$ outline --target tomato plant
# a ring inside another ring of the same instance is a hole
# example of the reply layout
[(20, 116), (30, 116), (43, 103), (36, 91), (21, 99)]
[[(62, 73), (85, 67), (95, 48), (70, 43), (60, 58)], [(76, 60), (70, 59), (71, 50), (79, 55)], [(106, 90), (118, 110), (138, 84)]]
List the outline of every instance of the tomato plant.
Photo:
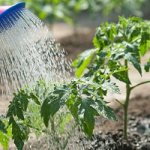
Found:
[[(24, 143), (28, 138), (30, 132), (46, 132), (53, 137), (52, 140), (57, 143), (57, 148), (65, 148), (73, 130), (78, 124), (84, 132), (89, 136), (91, 136), (93, 132), (95, 121), (95, 117), (100, 115), (108, 119), (115, 120), (117, 119), (113, 111), (107, 104), (103, 99), (103, 97), (106, 93), (106, 89), (110, 89), (110, 90), (118, 92), (118, 87), (114, 83), (108, 82), (107, 78), (99, 82), (99, 85), (97, 82), (87, 78), (87, 79), (72, 80), (72, 81), (66, 84), (59, 85), (49, 88), (45, 88), (41, 90), (42, 84), (37, 83), (36, 89), (29, 90), (29, 88), (22, 89), (15, 94), (13, 99), (10, 103), (9, 108), (7, 113), (7, 117), (9, 122), (9, 126), (11, 126), (12, 138), (14, 142), (18, 149), (23, 149)], [(61, 132), (64, 131), (64, 127), (70, 122), (71, 114), (75, 121), (70, 130), (70, 132), (68, 128), (65, 132), (69, 132), (63, 144), (59, 143), (60, 139), (59, 137)], [(33, 107), (30, 108), (31, 103), (37, 107), (39, 107), (38, 111), (33, 110)], [(62, 114), (62, 116), (58, 118), (59, 114)], [(46, 128), (43, 127), (43, 121)], [(55, 120), (59, 120), (59, 122)], [(38, 116), (35, 118), (33, 117)], [(109, 88), (112, 87), (112, 89)]]
[[(44, 126), (43, 120), (40, 114), (40, 109), (41, 111), (42, 104), (48, 97), (54, 86), (55, 85), (47, 83), (43, 80), (41, 80), (36, 83), (36, 85), (31, 88), (27, 86), (21, 89), (15, 94), (13, 99), (10, 103), (9, 108), (7, 114), (7, 116), (8, 128), (9, 126), (12, 134), (12, 139), (13, 139), (16, 146), (19, 150), (23, 149), (24, 143), (24, 142), (28, 140), (30, 132), (31, 133), (35, 133), (39, 138), (39, 135), (44, 135), (45, 139), (47, 139), (47, 142), (52, 144), (51, 146), (56, 149), (64, 149), (67, 145), (68, 141), (73, 133), (76, 127), (76, 124), (71, 124), (70, 122), (72, 119), (71, 114), (62, 107), (57, 114), (50, 117), (50, 128)], [(56, 110), (55, 105), (53, 105), (53, 109)], [(71, 127), (68, 130), (67, 126)], [(8, 142), (10, 140), (7, 140), (7, 144)], [(44, 108), (47, 110), (47, 107)]]
[[(124, 112), (124, 138), (127, 139), (127, 131), (128, 111), (129, 101), (132, 90), (139, 86), (143, 84), (150, 83), (150, 80), (139, 83), (137, 85), (133, 85), (129, 74), (130, 71), (129, 66), (130, 63), (134, 67), (141, 76), (143, 71), (142, 67), (141, 58), (148, 52), (150, 45), (150, 23), (139, 18), (134, 17), (127, 19), (120, 17), (118, 24), (110, 23), (105, 23), (101, 25), (97, 29), (96, 34), (93, 41), (94, 43), (95, 49), (89, 50), (82, 53), (77, 60), (76, 59), (73, 65), (76, 67), (76, 77), (82, 77), (80, 76), (86, 77), (93, 78), (97, 80), (98, 75), (103, 79), (105, 75), (109, 75), (109, 83), (112, 79), (114, 77), (122, 82), (126, 85), (126, 96), (125, 100), (122, 104)], [(150, 71), (150, 60), (147, 60), (147, 62), (145, 65), (145, 71)]]

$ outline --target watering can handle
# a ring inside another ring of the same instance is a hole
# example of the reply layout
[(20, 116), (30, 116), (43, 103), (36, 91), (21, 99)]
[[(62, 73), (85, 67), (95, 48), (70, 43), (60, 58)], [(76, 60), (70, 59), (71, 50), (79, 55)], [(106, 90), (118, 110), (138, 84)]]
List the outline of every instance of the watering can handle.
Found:
[(6, 10), (12, 6), (0, 6), (0, 14), (4, 12)]

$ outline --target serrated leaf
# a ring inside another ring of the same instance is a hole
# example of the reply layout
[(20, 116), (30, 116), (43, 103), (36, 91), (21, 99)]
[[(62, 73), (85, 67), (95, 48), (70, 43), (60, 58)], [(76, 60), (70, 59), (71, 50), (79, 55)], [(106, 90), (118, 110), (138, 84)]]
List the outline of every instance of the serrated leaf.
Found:
[(55, 114), (59, 109), (61, 105), (60, 103), (60, 99), (53, 96), (50, 96), (46, 98), (43, 103), (41, 107), (41, 115), (44, 121), (45, 126), (48, 127), (49, 122), (50, 118), (50, 116), (54, 116)]
[(78, 78), (82, 76), (83, 73), (87, 67), (90, 63), (92, 59), (94, 54), (96, 51), (96, 49), (90, 49), (92, 50), (87, 50), (80, 54), (79, 58), (74, 61), (72, 65), (75, 67), (76, 67), (76, 69), (75, 74), (77, 78), (78, 76)]
[(16, 110), (16, 114), (19, 119), (24, 120), (24, 114), (22, 109), (18, 104), (18, 107), (16, 102), (16, 108), (15, 106)]
[(142, 72), (141, 67), (138, 59), (135, 57), (130, 53), (126, 53), (125, 56), (126, 59), (131, 62), (136, 69), (137, 69), (141, 76)]
[(66, 104), (69, 110), (74, 118), (77, 123), (78, 121), (78, 106), (80, 105), (81, 101), (81, 99), (78, 99), (78, 97), (72, 94), (71, 95), (66, 102)]
[(116, 33), (117, 33), (115, 24), (109, 24), (111, 25), (106, 28), (106, 33), (110, 41), (113, 41), (115, 37)]
[(13, 137), (12, 137), (16, 146), (18, 150), (22, 150), (24, 145), (24, 141), (28, 139), (29, 130), (28, 127), (21, 123), (17, 123), (13, 118), (12, 121), (13, 119), (12, 124), (12, 133)]
[(105, 118), (116, 121), (117, 119), (115, 114), (112, 108), (108, 106), (105, 106), (104, 109), (104, 114)]
[(85, 133), (89, 136), (90, 136), (92, 135), (95, 123), (95, 121), (94, 117), (96, 114), (96, 112), (92, 106), (91, 108), (91, 106), (93, 102), (93, 100), (89, 99), (83, 99), (81, 102), (81, 106), (80, 104), (78, 115), (79, 115), (79, 119), (81, 122), (81, 126), (82, 126)]
[(41, 104), (38, 97), (33, 93), (30, 93), (30, 96), (34, 102), (38, 105), (42, 105)]
[(109, 67), (112, 72), (112, 75), (117, 79), (128, 84), (130, 84), (129, 77), (128, 79), (127, 72), (127, 68), (124, 68), (126, 67), (119, 65), (121, 64), (116, 64), (118, 63), (113, 61), (115, 60), (110, 60), (108, 64)]
[(107, 119), (114, 120), (114, 121), (117, 120), (116, 116), (113, 110), (113, 109), (106, 105), (106, 104), (102, 99), (98, 98), (97, 99), (94, 104), (94, 105), (91, 106), (96, 110), (98, 114), (103, 116), (103, 117)]
[(14, 143), (16, 146), (18, 150), (23, 150), (24, 142), (24, 141), (18, 138), (16, 138), (15, 140), (14, 138)]
[(65, 86), (56, 87), (55, 85), (54, 89), (55, 90), (51, 92), (43, 102), (43, 103), (41, 107), (41, 115), (44, 121), (45, 126), (48, 127), (49, 121), (51, 116), (52, 118), (57, 112), (58, 110), (59, 112), (60, 107), (64, 105), (66, 101), (67, 97), (68, 99), (69, 93), (70, 93), (69, 88), (64, 85)]
[(16, 116), (18, 117), (18, 119), (24, 120), (24, 111), (28, 110), (27, 109), (27, 108), (29, 101), (28, 99), (30, 98), (27, 93), (23, 90), (20, 90), (16, 95), (15, 93), (13, 100), (11, 101), (9, 106), (8, 106), (9, 108), (7, 113), (7, 117)]
[(5, 126), (4, 121), (3, 123), (1, 116), (0, 118), (0, 131), (3, 131), (1, 132), (6, 133), (7, 132)]
[(130, 82), (127, 76), (127, 75), (126, 71), (119, 71), (121, 72), (113, 73), (113, 75), (114, 77), (119, 80), (128, 84), (130, 84)]
[(150, 71), (150, 58), (149, 60), (144, 66), (145, 71), (148, 72)]
[(120, 94), (120, 91), (118, 86), (114, 83), (110, 81), (105, 81), (102, 85), (103, 90), (110, 91), (108, 92), (116, 93)]
[(135, 68), (140, 74), (141, 75), (142, 75), (142, 71), (140, 61), (140, 57), (139, 50), (137, 46), (137, 45), (132, 44), (125, 42), (124, 42), (126, 46), (125, 55), (125, 59), (130, 62), (132, 63), (132, 64)]
[(23, 110), (21, 106), (21, 103), (18, 98), (15, 97), (11, 103), (10, 102), (9, 108), (7, 113), (7, 117), (16, 116), (20, 119), (23, 120), (24, 120)]
[(148, 50), (149, 50), (150, 46), (150, 33), (146, 32), (143, 32), (141, 36), (143, 36), (141, 38), (140, 49), (140, 53), (143, 57)]

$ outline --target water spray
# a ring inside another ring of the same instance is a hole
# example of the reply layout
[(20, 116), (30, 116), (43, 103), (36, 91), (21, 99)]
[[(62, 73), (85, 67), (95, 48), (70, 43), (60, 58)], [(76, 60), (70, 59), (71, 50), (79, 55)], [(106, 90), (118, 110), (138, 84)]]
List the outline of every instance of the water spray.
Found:
[(52, 83), (63, 81), (67, 79), (70, 74), (70, 63), (66, 59), (65, 55), (65, 51), (61, 49), (52, 36), (49, 30), (39, 18), (38, 18), (31, 12), (25, 8), (25, 3), (18, 3), (18, 4), (11, 6), (0, 7), (0, 95), (7, 95), (17, 91), (20, 88), (27, 84), (34, 84), (37, 80), (43, 79), (49, 82), (54, 82)]
[(22, 2), (15, 5), (11, 6), (0, 6), (0, 23), (1, 25), (0, 26), (1, 30), (4, 26), (6, 28), (10, 26), (10, 23), (9, 22), (5, 22), (4, 24), (3, 20), (7, 20), (7, 18), (13, 14), (17, 14), (16, 15), (11, 21), (13, 22), (11, 22), (12, 24), (19, 19), (19, 13), (21, 13), (21, 11), (25, 8), (25, 4), (26, 3)]

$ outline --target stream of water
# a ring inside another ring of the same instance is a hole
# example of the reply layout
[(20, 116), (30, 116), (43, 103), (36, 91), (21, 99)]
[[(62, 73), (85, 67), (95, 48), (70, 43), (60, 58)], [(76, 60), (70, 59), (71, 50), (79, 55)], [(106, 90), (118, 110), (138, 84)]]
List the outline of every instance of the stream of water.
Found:
[[(33, 85), (36, 81), (40, 79), (44, 79), (53, 83), (63, 81), (69, 78), (71, 69), (70, 66), (70, 62), (66, 58), (66, 54), (65, 50), (61, 49), (59, 45), (55, 41), (47, 27), (43, 23), (40, 19), (39, 19), (27, 9), (23, 9), (18, 12), (14, 12), (6, 18), (0, 21), (0, 94), (4, 96), (5, 95), (12, 95), (13, 92), (15, 92), (26, 84)], [(20, 18), (15, 21), (14, 23), (15, 18)]]

